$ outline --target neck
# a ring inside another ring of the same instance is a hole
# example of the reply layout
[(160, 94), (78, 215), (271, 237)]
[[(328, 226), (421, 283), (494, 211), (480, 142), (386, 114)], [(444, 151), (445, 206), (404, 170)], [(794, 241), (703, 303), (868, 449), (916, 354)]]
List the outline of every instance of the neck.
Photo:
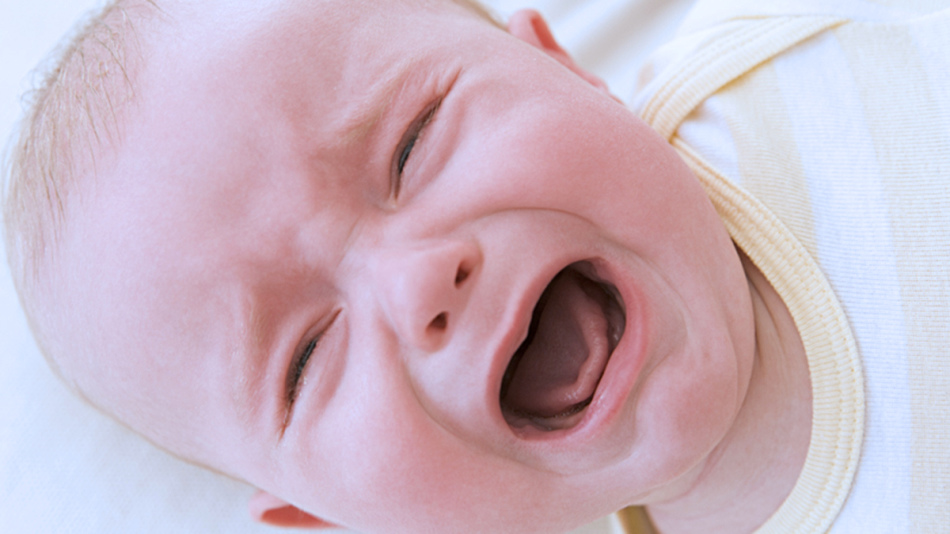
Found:
[(648, 511), (657, 530), (665, 534), (685, 532), (727, 533), (750, 532), (765, 522), (781, 505), (790, 493), (804, 464), (810, 440), (812, 407), (808, 365), (800, 335), (789, 312), (773, 287), (750, 261), (742, 254), (743, 265), (749, 283), (755, 320), (756, 352), (748, 391), (731, 430), (708, 458), (696, 480), (685, 492), (670, 500), (647, 506)]

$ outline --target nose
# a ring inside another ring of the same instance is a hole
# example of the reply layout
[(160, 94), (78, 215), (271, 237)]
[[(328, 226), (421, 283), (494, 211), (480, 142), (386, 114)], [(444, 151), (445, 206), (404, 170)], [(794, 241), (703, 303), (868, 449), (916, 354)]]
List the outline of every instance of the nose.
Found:
[(482, 262), (482, 254), (476, 243), (465, 240), (439, 240), (426, 241), (403, 247), (391, 247), (379, 257), (374, 270), (380, 297), (385, 313), (397, 334), (403, 342), (425, 351), (436, 351), (445, 344), (467, 305)]

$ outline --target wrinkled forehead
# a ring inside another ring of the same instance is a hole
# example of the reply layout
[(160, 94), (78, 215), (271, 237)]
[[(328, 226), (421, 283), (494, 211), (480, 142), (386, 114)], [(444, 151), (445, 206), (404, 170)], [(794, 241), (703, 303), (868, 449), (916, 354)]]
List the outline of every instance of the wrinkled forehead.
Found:
[(406, 52), (405, 47), (417, 46), (437, 25), (478, 23), (500, 26), (477, 2), (466, 0), (270, 0), (246, 5), (219, 0), (194, 4), (185, 2), (175, 5), (168, 14), (173, 35), (161, 42), (158, 52), (167, 51), (178, 60), (241, 58), (245, 62), (255, 57), (281, 63), (304, 60), (320, 63), (330, 61), (348, 64), (350, 68), (371, 71), (376, 59)]
[[(414, 71), (433, 68), (433, 63), (459, 60), (445, 57), (446, 37), (468, 34), (445, 29), (451, 27), (490, 26), (490, 22), (473, 10), (465, 0), (324, 0), (316, 2), (285, 0), (256, 4), (253, 8), (224, 2), (199, 7), (185, 6), (171, 16), (176, 20), (161, 46), (156, 47), (142, 76), (139, 95), (144, 121), (161, 126), (165, 110), (190, 106), (207, 115), (206, 99), (218, 104), (227, 103), (231, 117), (219, 117), (224, 123), (229, 120), (256, 121), (262, 138), (283, 137), (286, 141), (324, 139), (327, 144), (352, 142), (381, 110), (383, 93), (392, 92)], [(274, 131), (281, 126), (289, 128), (284, 131)], [(168, 125), (170, 131), (180, 125)]]

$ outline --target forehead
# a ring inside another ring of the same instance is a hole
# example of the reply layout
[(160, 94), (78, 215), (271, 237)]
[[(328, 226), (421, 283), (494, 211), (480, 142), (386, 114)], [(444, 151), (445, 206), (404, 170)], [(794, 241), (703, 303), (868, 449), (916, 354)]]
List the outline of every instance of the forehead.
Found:
[(446, 44), (446, 36), (453, 35), (452, 27), (492, 27), (492, 21), (463, 0), (271, 0), (248, 8), (224, 2), (181, 7), (170, 14), (169, 35), (162, 36), (151, 63), (160, 65), (174, 59), (178, 66), (192, 66), (219, 71), (226, 65), (263, 68), (273, 74), (290, 67), (302, 74), (318, 66), (328, 80), (343, 74), (364, 73), (369, 76), (377, 69), (400, 57), (407, 59), (406, 53), (420, 54)]
[[(252, 155), (256, 146), (281, 145), (290, 150), (305, 142), (311, 155), (329, 160), (347, 146), (365, 144), (365, 137), (397, 96), (413, 75), (418, 86), (420, 75), (442, 76), (449, 63), (462, 61), (452, 40), (473, 39), (479, 30), (496, 29), (454, 0), (423, 1), (333, 0), (318, 2), (272, 2), (255, 9), (235, 9), (231, 4), (193, 14), (183, 9), (155, 52), (139, 84), (140, 117), (135, 118), (163, 139), (172, 139), (177, 129), (205, 129), (206, 141), (220, 139), (232, 146), (244, 145)], [(192, 147), (197, 161), (202, 155), (203, 147)], [(244, 139), (222, 139), (224, 131)], [(178, 154), (188, 154), (188, 147), (174, 147)], [(191, 117), (214, 117), (200, 124)]]

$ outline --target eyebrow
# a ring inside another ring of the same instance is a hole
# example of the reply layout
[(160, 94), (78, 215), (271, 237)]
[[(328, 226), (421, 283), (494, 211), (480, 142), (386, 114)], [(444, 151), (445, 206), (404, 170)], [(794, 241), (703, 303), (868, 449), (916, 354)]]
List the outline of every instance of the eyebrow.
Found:
[(339, 133), (338, 138), (341, 144), (347, 145), (361, 142), (367, 138), (378, 123), (390, 111), (397, 96), (410, 80), (423, 58), (415, 57), (392, 65), (386, 69), (384, 77), (374, 84), (366, 98), (361, 98), (351, 111), (340, 120), (341, 124), (332, 128)]

